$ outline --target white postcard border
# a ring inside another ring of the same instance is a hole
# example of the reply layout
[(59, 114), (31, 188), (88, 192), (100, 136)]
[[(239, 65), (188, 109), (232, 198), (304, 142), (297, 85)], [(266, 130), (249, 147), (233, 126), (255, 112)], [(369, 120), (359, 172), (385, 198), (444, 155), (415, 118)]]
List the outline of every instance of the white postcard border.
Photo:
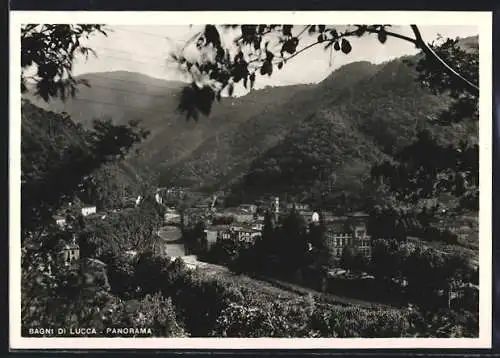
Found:
[[(360, 11), (318, 11), (296, 12), (287, 11), (265, 12), (256, 11), (236, 12), (89, 12), (12, 11), (10, 15), (10, 58), (9, 169), (9, 260), (10, 264), (9, 275), (10, 349), (17, 349), (311, 349), (420, 348), (491, 348), (492, 335), (492, 157), (492, 12), (433, 12), (399, 11), (376, 12)], [(406, 338), (378, 339), (374, 338), (338, 339), (315, 338), (310, 339), (246, 338), (237, 339), (229, 338), (29, 338), (21, 337), (20, 270), (20, 196), (21, 190), (20, 175), (21, 103), (20, 84), (20, 25), (27, 23), (103, 23), (111, 25), (177, 25), (213, 23), (223, 24), (234, 23), (344, 24), (361, 23), (382, 23), (398, 25), (418, 24), (423, 25), (473, 25), (479, 28), (480, 70), (480, 123), (479, 127), (480, 149), (480, 214), (479, 232), (480, 281), (480, 323), (479, 338), (428, 338)]]

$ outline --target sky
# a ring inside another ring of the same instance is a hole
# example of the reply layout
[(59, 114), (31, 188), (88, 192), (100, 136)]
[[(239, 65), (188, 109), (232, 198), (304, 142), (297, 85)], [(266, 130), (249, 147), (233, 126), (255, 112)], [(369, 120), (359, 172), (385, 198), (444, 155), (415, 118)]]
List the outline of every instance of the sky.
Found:
[[(199, 25), (191, 26), (138, 26), (114, 25), (108, 27), (109, 31), (107, 37), (101, 35), (92, 37), (85, 43), (97, 52), (97, 59), (91, 56), (86, 60), (78, 60), (75, 65), (74, 70), (75, 75), (94, 72), (102, 72), (122, 70), (141, 73), (152, 77), (169, 80), (186, 80), (181, 71), (173, 64), (168, 62), (169, 54), (174, 50), (184, 45), (189, 39), (204, 27)], [(404, 55), (415, 54), (417, 51), (411, 43), (390, 36), (383, 46), (377, 40), (376, 35), (367, 35), (360, 38), (351, 38), (351, 42), (353, 50), (348, 56), (336, 51), (330, 59), (330, 51), (325, 51), (322, 46), (316, 46), (297, 56), (286, 64), (281, 71), (275, 71), (271, 77), (258, 77), (255, 84), (256, 88), (306, 83), (317, 83), (327, 77), (331, 72), (345, 64), (358, 61), (368, 61), (374, 63), (381, 63)], [(425, 41), (429, 42), (436, 40), (438, 36), (455, 38), (477, 35), (479, 31), (476, 26), (421, 26), (420, 30)], [(409, 26), (392, 26), (391, 31), (414, 37)], [(229, 45), (235, 33), (223, 34), (223, 41)], [(299, 49), (316, 39), (315, 38), (304, 38), (299, 45)], [(294, 25), (294, 34), (300, 31), (304, 26)], [(236, 95), (244, 94), (243, 88), (238, 88)]]

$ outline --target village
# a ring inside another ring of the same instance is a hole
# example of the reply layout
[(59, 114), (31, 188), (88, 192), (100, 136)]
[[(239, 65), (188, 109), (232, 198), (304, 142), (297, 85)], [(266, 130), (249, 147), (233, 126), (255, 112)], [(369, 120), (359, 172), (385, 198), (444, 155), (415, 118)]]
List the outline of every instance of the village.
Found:
[[(165, 226), (159, 229), (157, 233), (162, 237), (164, 249), (160, 250), (163, 254), (172, 258), (185, 257), (187, 262), (191, 262), (193, 257), (207, 252), (217, 243), (225, 241), (231, 241), (253, 245), (262, 235), (266, 213), (270, 215), (273, 225), (277, 225), (288, 214), (293, 210), (301, 216), (307, 225), (307, 232), (312, 227), (322, 224), (325, 229), (325, 242), (337, 262), (341, 260), (343, 250), (348, 247), (354, 248), (368, 259), (371, 254), (371, 238), (367, 232), (367, 224), (368, 214), (360, 212), (348, 213), (343, 216), (336, 216), (331, 212), (324, 210), (313, 211), (308, 204), (292, 202), (280, 202), (280, 197), (271, 197), (267, 200), (261, 200), (257, 203), (243, 204), (233, 207), (224, 207), (218, 203), (218, 195), (212, 195), (189, 207), (180, 210), (171, 204), (179, 201), (185, 194), (184, 189), (174, 188), (157, 188), (154, 195), (156, 202), (165, 208)], [(103, 209), (99, 210), (95, 205), (81, 204), (79, 208), (79, 212), (83, 218), (97, 218), (104, 221), (111, 214), (122, 209), (107, 210)], [(61, 261), (67, 266), (80, 258), (77, 233), (73, 233), (73, 240), (64, 247)], [(187, 228), (202, 224), (204, 234), (195, 238), (196, 245), (187, 245), (183, 234)], [(67, 218), (62, 215), (57, 215), (53, 218), (60, 229), (70, 229), (67, 224)], [(125, 207), (136, 206), (141, 202), (142, 196), (135, 198), (127, 198)], [(137, 253), (132, 250), (128, 252), (133, 256)]]
[(215, 243), (226, 240), (254, 244), (258, 238), (262, 236), (262, 231), (264, 227), (264, 213), (270, 213), (274, 226), (281, 222), (282, 218), (293, 210), (299, 214), (307, 224), (307, 229), (315, 225), (324, 224), (326, 231), (326, 244), (337, 260), (341, 259), (344, 247), (353, 247), (362, 252), (366, 257), (370, 257), (371, 249), (370, 238), (367, 233), (367, 214), (359, 212), (346, 214), (345, 216), (336, 216), (332, 213), (327, 211), (313, 211), (308, 204), (291, 202), (287, 203), (280, 203), (280, 197), (274, 197), (267, 201), (262, 201), (258, 204), (242, 204), (236, 207), (223, 208), (219, 210), (212, 205), (201, 204), (187, 210), (181, 218), (182, 225), (186, 226), (196, 222), (204, 221), (206, 227), (202, 250), (209, 250)]
[[(291, 279), (282, 280), (264, 275), (255, 276), (258, 280), (269, 281), (272, 285), (295, 291), (305, 292), (333, 292), (336, 301), (352, 302), (361, 298), (361, 305), (379, 298), (369, 298), (367, 293), (375, 282), (374, 277), (358, 264), (346, 268), (345, 255), (347, 250), (354, 252), (366, 262), (370, 261), (372, 253), (372, 243), (381, 237), (370, 236), (368, 226), (369, 214), (362, 212), (351, 212), (336, 216), (332, 211), (318, 209), (314, 210), (310, 205), (300, 202), (281, 200), (275, 195), (256, 202), (225, 207), (217, 194), (209, 196), (202, 196), (193, 204), (184, 207), (179, 204), (186, 195), (186, 190), (178, 188), (157, 188), (154, 193), (154, 199), (164, 210), (164, 223), (156, 232), (151, 234), (151, 239), (154, 255), (168, 257), (172, 262), (178, 259), (182, 260), (188, 269), (205, 271), (207, 275), (213, 274), (218, 275), (227, 271), (227, 264), (206, 260), (207, 255), (218, 245), (238, 245), (252, 249), (262, 238), (266, 217), (274, 227), (282, 225), (285, 218), (293, 212), (299, 216), (305, 225), (305, 237), (309, 238), (317, 228), (322, 227), (324, 244), (332, 260), (328, 265), (327, 275), (323, 276), (314, 271), (312, 278), (303, 277), (303, 272)], [(91, 267), (104, 271), (107, 265), (96, 258), (81, 257), (77, 233), (72, 233), (73, 240), (64, 246), (58, 262), (67, 267)], [(94, 205), (82, 205), (79, 209), (82, 218), (104, 220), (123, 209), (100, 210)], [(465, 291), (472, 289), (477, 292), (477, 285), (470, 285), (448, 292), (448, 301), (462, 299)], [(141, 203), (142, 197), (126, 198), (127, 207), (136, 207)], [(62, 229), (68, 229), (66, 219), (60, 216), (55, 218), (56, 224)], [(130, 249), (125, 254), (131, 258), (136, 257), (140, 252)], [(406, 282), (393, 278), (393, 283), (404, 288)], [(308, 241), (306, 251), (313, 251), (312, 244)], [(314, 283), (319, 276), (323, 277), (318, 285)], [(333, 284), (335, 289), (327, 288)], [(423, 244), (417, 240), (418, 245)]]

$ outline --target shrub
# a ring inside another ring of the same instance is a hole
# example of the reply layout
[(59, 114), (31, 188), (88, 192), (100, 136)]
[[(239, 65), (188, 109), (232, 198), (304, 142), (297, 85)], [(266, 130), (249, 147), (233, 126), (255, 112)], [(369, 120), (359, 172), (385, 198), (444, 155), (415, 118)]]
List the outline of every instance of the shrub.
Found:
[(192, 336), (199, 337), (205, 337), (210, 335), (214, 328), (217, 318), (226, 307), (233, 303), (242, 302), (243, 296), (240, 290), (229, 286), (228, 284), (216, 279), (207, 280), (199, 277), (193, 277), (175, 294), (174, 299), (179, 317), (181, 317), (185, 328)]
[(108, 331), (108, 329), (117, 328), (150, 328), (152, 332), (152, 336), (159, 337), (182, 337), (187, 336), (185, 332), (177, 322), (174, 308), (170, 298), (165, 299), (159, 294), (147, 295), (141, 300), (133, 300), (116, 302), (108, 306), (103, 312), (102, 317), (103, 323), (106, 327), (105, 331), (109, 335), (116, 336), (120, 335)]

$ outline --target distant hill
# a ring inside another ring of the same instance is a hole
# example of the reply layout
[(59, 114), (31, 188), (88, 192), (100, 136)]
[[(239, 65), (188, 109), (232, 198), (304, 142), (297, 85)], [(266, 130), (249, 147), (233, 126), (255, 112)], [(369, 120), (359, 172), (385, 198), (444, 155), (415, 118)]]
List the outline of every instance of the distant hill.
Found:
[[(444, 142), (455, 141), (469, 134), (477, 140), (477, 128), (459, 125), (445, 129), (432, 127), (427, 121), (447, 105), (447, 98), (435, 96), (419, 87), (415, 80), (415, 71), (404, 62), (415, 61), (415, 56), (376, 65), (366, 62), (355, 62), (339, 68), (319, 84), (273, 87), (253, 91), (240, 98), (225, 98), (214, 106), (211, 115), (196, 122), (188, 120), (177, 111), (178, 97), (183, 83), (155, 79), (140, 74), (120, 71), (84, 75), (93, 87), (81, 89), (75, 99), (70, 99), (65, 103), (54, 101), (49, 105), (52, 110), (68, 112), (75, 121), (86, 124), (94, 117), (111, 117), (115, 122), (122, 123), (132, 119), (141, 119), (144, 127), (150, 130), (151, 134), (141, 147), (141, 154), (134, 159), (137, 164), (144, 163), (159, 174), (162, 185), (174, 184), (187, 186), (208, 192), (217, 189), (230, 190), (234, 198), (240, 198), (243, 192), (250, 199), (266, 192), (295, 194), (305, 196), (311, 195), (311, 189), (323, 187), (328, 183), (328, 189), (336, 193), (357, 192), (370, 167), (379, 160), (391, 157), (394, 152), (414, 139), (417, 130), (427, 126)], [(462, 45), (472, 51), (477, 50), (477, 36), (461, 40)]]
[[(379, 68), (365, 61), (353, 64), (347, 65), (336, 71), (321, 84), (305, 86), (290, 86), (271, 88), (264, 90), (252, 92), (248, 95), (239, 99), (239, 113), (246, 113), (245, 120), (235, 122), (230, 126), (208, 138), (190, 155), (170, 169), (175, 181), (190, 178), (193, 183), (197, 179), (192, 177), (192, 172), (204, 174), (203, 186), (209, 190), (222, 184), (227, 187), (243, 175), (249, 170), (252, 163), (269, 150), (279, 145), (305, 121), (316, 113), (318, 104), (323, 103), (331, 103), (337, 97), (357, 84), (361, 79), (374, 75)], [(248, 116), (253, 106), (261, 109), (252, 116)]]
[[(60, 166), (71, 158), (72, 153), (76, 155), (81, 150), (83, 156), (89, 149), (87, 138), (88, 134), (81, 124), (76, 123), (66, 116), (43, 109), (24, 100), (22, 106), (21, 167), (23, 187), (23, 210), (32, 211), (32, 203), (38, 205), (45, 195), (50, 195), (51, 190), (57, 191), (56, 187), (66, 185), (64, 176), (54, 177), (60, 170)], [(98, 186), (96, 190), (100, 192), (109, 191), (103, 195), (97, 195), (106, 199), (115, 198), (121, 199), (123, 195), (139, 195), (147, 185), (151, 185), (151, 174), (144, 165), (138, 165), (133, 161), (124, 160), (113, 163), (109, 163), (92, 173), (93, 176), (99, 178)], [(87, 202), (85, 193), (79, 193), (80, 199), (89, 203), (106, 206), (104, 202)]]

